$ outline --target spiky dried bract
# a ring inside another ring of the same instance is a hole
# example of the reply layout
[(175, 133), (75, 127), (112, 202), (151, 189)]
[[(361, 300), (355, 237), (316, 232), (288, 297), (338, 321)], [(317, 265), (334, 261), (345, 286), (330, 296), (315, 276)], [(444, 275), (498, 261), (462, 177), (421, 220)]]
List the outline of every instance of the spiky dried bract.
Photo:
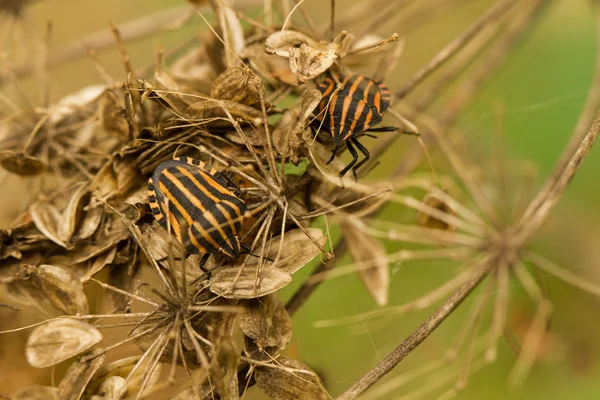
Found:
[(317, 374), (302, 362), (284, 357), (279, 357), (276, 361), (272, 362), (270, 366), (260, 366), (256, 367), (255, 372), (256, 383), (267, 395), (276, 400), (287, 400), (291, 399), (306, 400), (311, 400), (328, 399), (329, 397), (322, 384)]
[(45, 323), (34, 329), (28, 339), (26, 346), (26, 353), (27, 361), (33, 366), (37, 368), (43, 368), (55, 365), (76, 355), (84, 351), (103, 340), (102, 334), (90, 324), (70, 318), (59, 318)]

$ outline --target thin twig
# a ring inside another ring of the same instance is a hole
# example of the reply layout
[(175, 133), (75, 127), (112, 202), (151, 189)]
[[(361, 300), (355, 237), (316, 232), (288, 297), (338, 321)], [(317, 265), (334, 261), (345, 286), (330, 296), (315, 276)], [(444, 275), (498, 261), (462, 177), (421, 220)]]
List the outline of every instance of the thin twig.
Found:
[[(542, 188), (531, 202), (521, 218), (520, 224), (523, 230), (523, 235), (527, 237), (537, 230), (545, 220), (550, 211), (559, 199), (566, 186), (572, 177), (591, 146), (597, 135), (591, 132), (598, 118), (597, 112), (600, 105), (600, 5), (594, 1), (596, 22), (596, 58), (594, 76), (586, 103), (580, 116), (569, 143), (563, 152), (551, 175)], [(591, 124), (592, 128), (588, 129)]]
[(394, 94), (397, 98), (401, 99), (405, 97), (417, 87), (420, 82), (421, 82), (435, 71), (462, 48), (491, 22), (496, 20), (509, 10), (517, 2), (514, 0), (505, 0), (496, 4), (485, 14), (481, 17), (462, 34), (451, 42), (445, 47), (432, 59), (422, 68), (414, 74), (412, 78), (399, 90)]

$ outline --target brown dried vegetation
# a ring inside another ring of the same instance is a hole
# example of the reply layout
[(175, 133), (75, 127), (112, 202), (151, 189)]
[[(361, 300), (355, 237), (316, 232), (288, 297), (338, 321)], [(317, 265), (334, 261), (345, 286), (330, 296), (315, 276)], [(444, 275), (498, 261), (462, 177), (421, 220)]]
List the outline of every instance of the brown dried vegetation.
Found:
[[(385, 360), (339, 398), (354, 399), (396, 365), (441, 323), (480, 282), (490, 276), (452, 351), (464, 350), (464, 366), (452, 377), (458, 380), (450, 395), (464, 387), (470, 372), (493, 360), (505, 323), (511, 276), (521, 283), (539, 307), (528, 331), (523, 335), (521, 355), (510, 379), (518, 384), (532, 365), (551, 308), (550, 303), (522, 263), (529, 262), (597, 295), (600, 291), (536, 254), (523, 250), (564, 189), (598, 133), (596, 122), (575, 151), (520, 220), (507, 222), (481, 191), (478, 179), (447, 137), (471, 89), (483, 80), (548, 1), (499, 1), (489, 12), (445, 48), (398, 91), (390, 112), (400, 126), (421, 131), (424, 138), (389, 180), (366, 182), (337, 177), (344, 164), (337, 156), (330, 164), (331, 138), (310, 126), (321, 97), (313, 82), (330, 72), (350, 73), (353, 65), (368, 58), (374, 77), (384, 80), (403, 51), (397, 33), (383, 39), (362, 31), (356, 37), (344, 31), (334, 37), (333, 19), (327, 41), (305, 14), (304, 26), (291, 18), (287, 4), (265, 10), (265, 23), (254, 20), (222, 0), (209, 2), (218, 22), (213, 35), (195, 43), (167, 69), (159, 51), (153, 78), (146, 79), (133, 72), (118, 28), (113, 28), (128, 73), (122, 81), (87, 88), (51, 107), (17, 112), (0, 122), (0, 165), (9, 173), (45, 182), (13, 224), (0, 232), (0, 281), (6, 288), (5, 302), (16, 309), (37, 311), (42, 319), (28, 334), (25, 352), (28, 364), (40, 369), (71, 361), (57, 387), (25, 387), (15, 398), (105, 399), (140, 398), (167, 388), (174, 399), (239, 399), (254, 384), (274, 399), (324, 399), (330, 397), (316, 372), (283, 352), (292, 337), (292, 315), (322, 279), (357, 271), (376, 302), (383, 307), (388, 302), (389, 264), (399, 261), (445, 259), (464, 265), (464, 270), (454, 279), (412, 303), (341, 320), (319, 322), (321, 326), (386, 317), (426, 307), (447, 297), (447, 303)], [(200, 255), (185, 255), (182, 246), (153, 220), (146, 195), (147, 179), (161, 162), (183, 155), (203, 160), (238, 184), (247, 207), (240, 240), (253, 251), (234, 260), (213, 253), (206, 264), (210, 277), (199, 270)], [(494, 38), (505, 51), (486, 53), (479, 72), (459, 88), (449, 113), (438, 118), (425, 114), (433, 99), (428, 92), (415, 102), (403, 98), (458, 51), (469, 56), (452, 60), (435, 90), (446, 89), (466, 64), (480, 56), (479, 48)], [(459, 186), (451, 176), (407, 175), (420, 162), (422, 145), (438, 146), (458, 176)], [(293, 280), (293, 274), (313, 261), (321, 263), (286, 306), (276, 294)], [(415, 224), (403, 225), (377, 217), (380, 209), (389, 203), (415, 209)], [(479, 317), (494, 288), (496, 300), (492, 325), (484, 340), (478, 340)], [(386, 251), (383, 240), (421, 245), (418, 250)], [(372, 152), (374, 162), (394, 140), (394, 134), (383, 136)], [(334, 260), (348, 249), (354, 264), (332, 270)], [(109, 359), (122, 346), (136, 347), (136, 356)], [(341, 228), (340, 242), (332, 246), (330, 224)], [(387, 5), (384, 13), (403, 11), (401, 1)], [(374, 163), (359, 170), (364, 178)], [(597, 101), (592, 95), (589, 108), (595, 110)], [(252, 28), (242, 29), (241, 20), (248, 21)], [(502, 29), (504, 35), (489, 34)]]

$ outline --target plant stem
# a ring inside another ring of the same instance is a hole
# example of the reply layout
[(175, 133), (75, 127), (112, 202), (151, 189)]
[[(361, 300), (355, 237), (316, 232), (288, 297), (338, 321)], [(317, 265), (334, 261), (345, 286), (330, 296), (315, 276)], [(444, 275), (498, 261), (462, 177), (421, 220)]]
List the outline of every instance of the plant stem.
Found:
[(566, 187), (577, 170), (598, 135), (598, 109), (600, 105), (600, 6), (598, 2), (594, 2), (596, 25), (596, 58), (593, 82), (584, 107), (581, 113), (569, 143), (563, 152), (552, 173), (542, 188), (528, 206), (519, 223), (521, 234), (525, 240), (533, 234), (545, 221), (549, 213), (558, 201)]
[(378, 364), (337, 398), (337, 400), (351, 400), (356, 398), (364, 392), (390, 371), (397, 365), (433, 332), (470, 294), (487, 276), (493, 264), (490, 260), (486, 260), (482, 264), (478, 265), (470, 279), (466, 282), (439, 308), (422, 324), (395, 349)]
[(395, 93), (395, 96), (400, 99), (404, 98), (411, 92), (425, 79), (435, 71), (462, 48), (482, 30), (491, 23), (495, 21), (510, 9), (516, 2), (515, 0), (505, 0), (496, 4), (485, 14), (481, 17), (463, 33), (447, 45), (409, 80), (400, 90)]

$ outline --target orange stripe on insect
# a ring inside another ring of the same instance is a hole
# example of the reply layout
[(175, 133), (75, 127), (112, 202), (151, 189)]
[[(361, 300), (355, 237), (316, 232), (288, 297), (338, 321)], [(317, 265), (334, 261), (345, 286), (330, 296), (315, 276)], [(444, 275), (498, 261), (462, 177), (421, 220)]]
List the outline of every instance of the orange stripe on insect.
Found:
[[(192, 223), (192, 218), (183, 206), (179, 202), (170, 192), (163, 182), (159, 182), (159, 186), (162, 193), (167, 198), (169, 202), (173, 204), (189, 225), (193, 224)], [(167, 178), (170, 176), (173, 177), (173, 175), (169, 173), (165, 169), (164, 173)], [(178, 180), (177, 183), (181, 184)], [(175, 182), (172, 183), (176, 184)]]
[(364, 109), (366, 102), (359, 102), (358, 106), (356, 108), (355, 116), (352, 123), (350, 127), (350, 134), (353, 134), (357, 124)]
[(370, 89), (374, 83), (373, 79), (368, 81), (367, 85), (364, 90), (363, 101), (367, 102), (368, 103), (370, 91)]
[(379, 111), (381, 108), (381, 95), (379, 91), (375, 94), (374, 99), (374, 104), (375, 108)]
[[(210, 199), (216, 202), (221, 201), (211, 193), (195, 178), (193, 174), (184, 168), (181, 167), (177, 167), (178, 172), (184, 175), (191, 180), (194, 185), (200, 190)], [(206, 211), (205, 207), (189, 192), (187, 188), (183, 189), (178, 187), (188, 198), (192, 198), (195, 200), (194, 205), (201, 209), (201, 211)], [(205, 177), (203, 174), (203, 178)]]
[(225, 216), (226, 219), (228, 224), (232, 231), (233, 232), (235, 232), (236, 231), (234, 226), (235, 222), (231, 215), (230, 214), (221, 204), (217, 203), (216, 206), (221, 212), (223, 216)]

